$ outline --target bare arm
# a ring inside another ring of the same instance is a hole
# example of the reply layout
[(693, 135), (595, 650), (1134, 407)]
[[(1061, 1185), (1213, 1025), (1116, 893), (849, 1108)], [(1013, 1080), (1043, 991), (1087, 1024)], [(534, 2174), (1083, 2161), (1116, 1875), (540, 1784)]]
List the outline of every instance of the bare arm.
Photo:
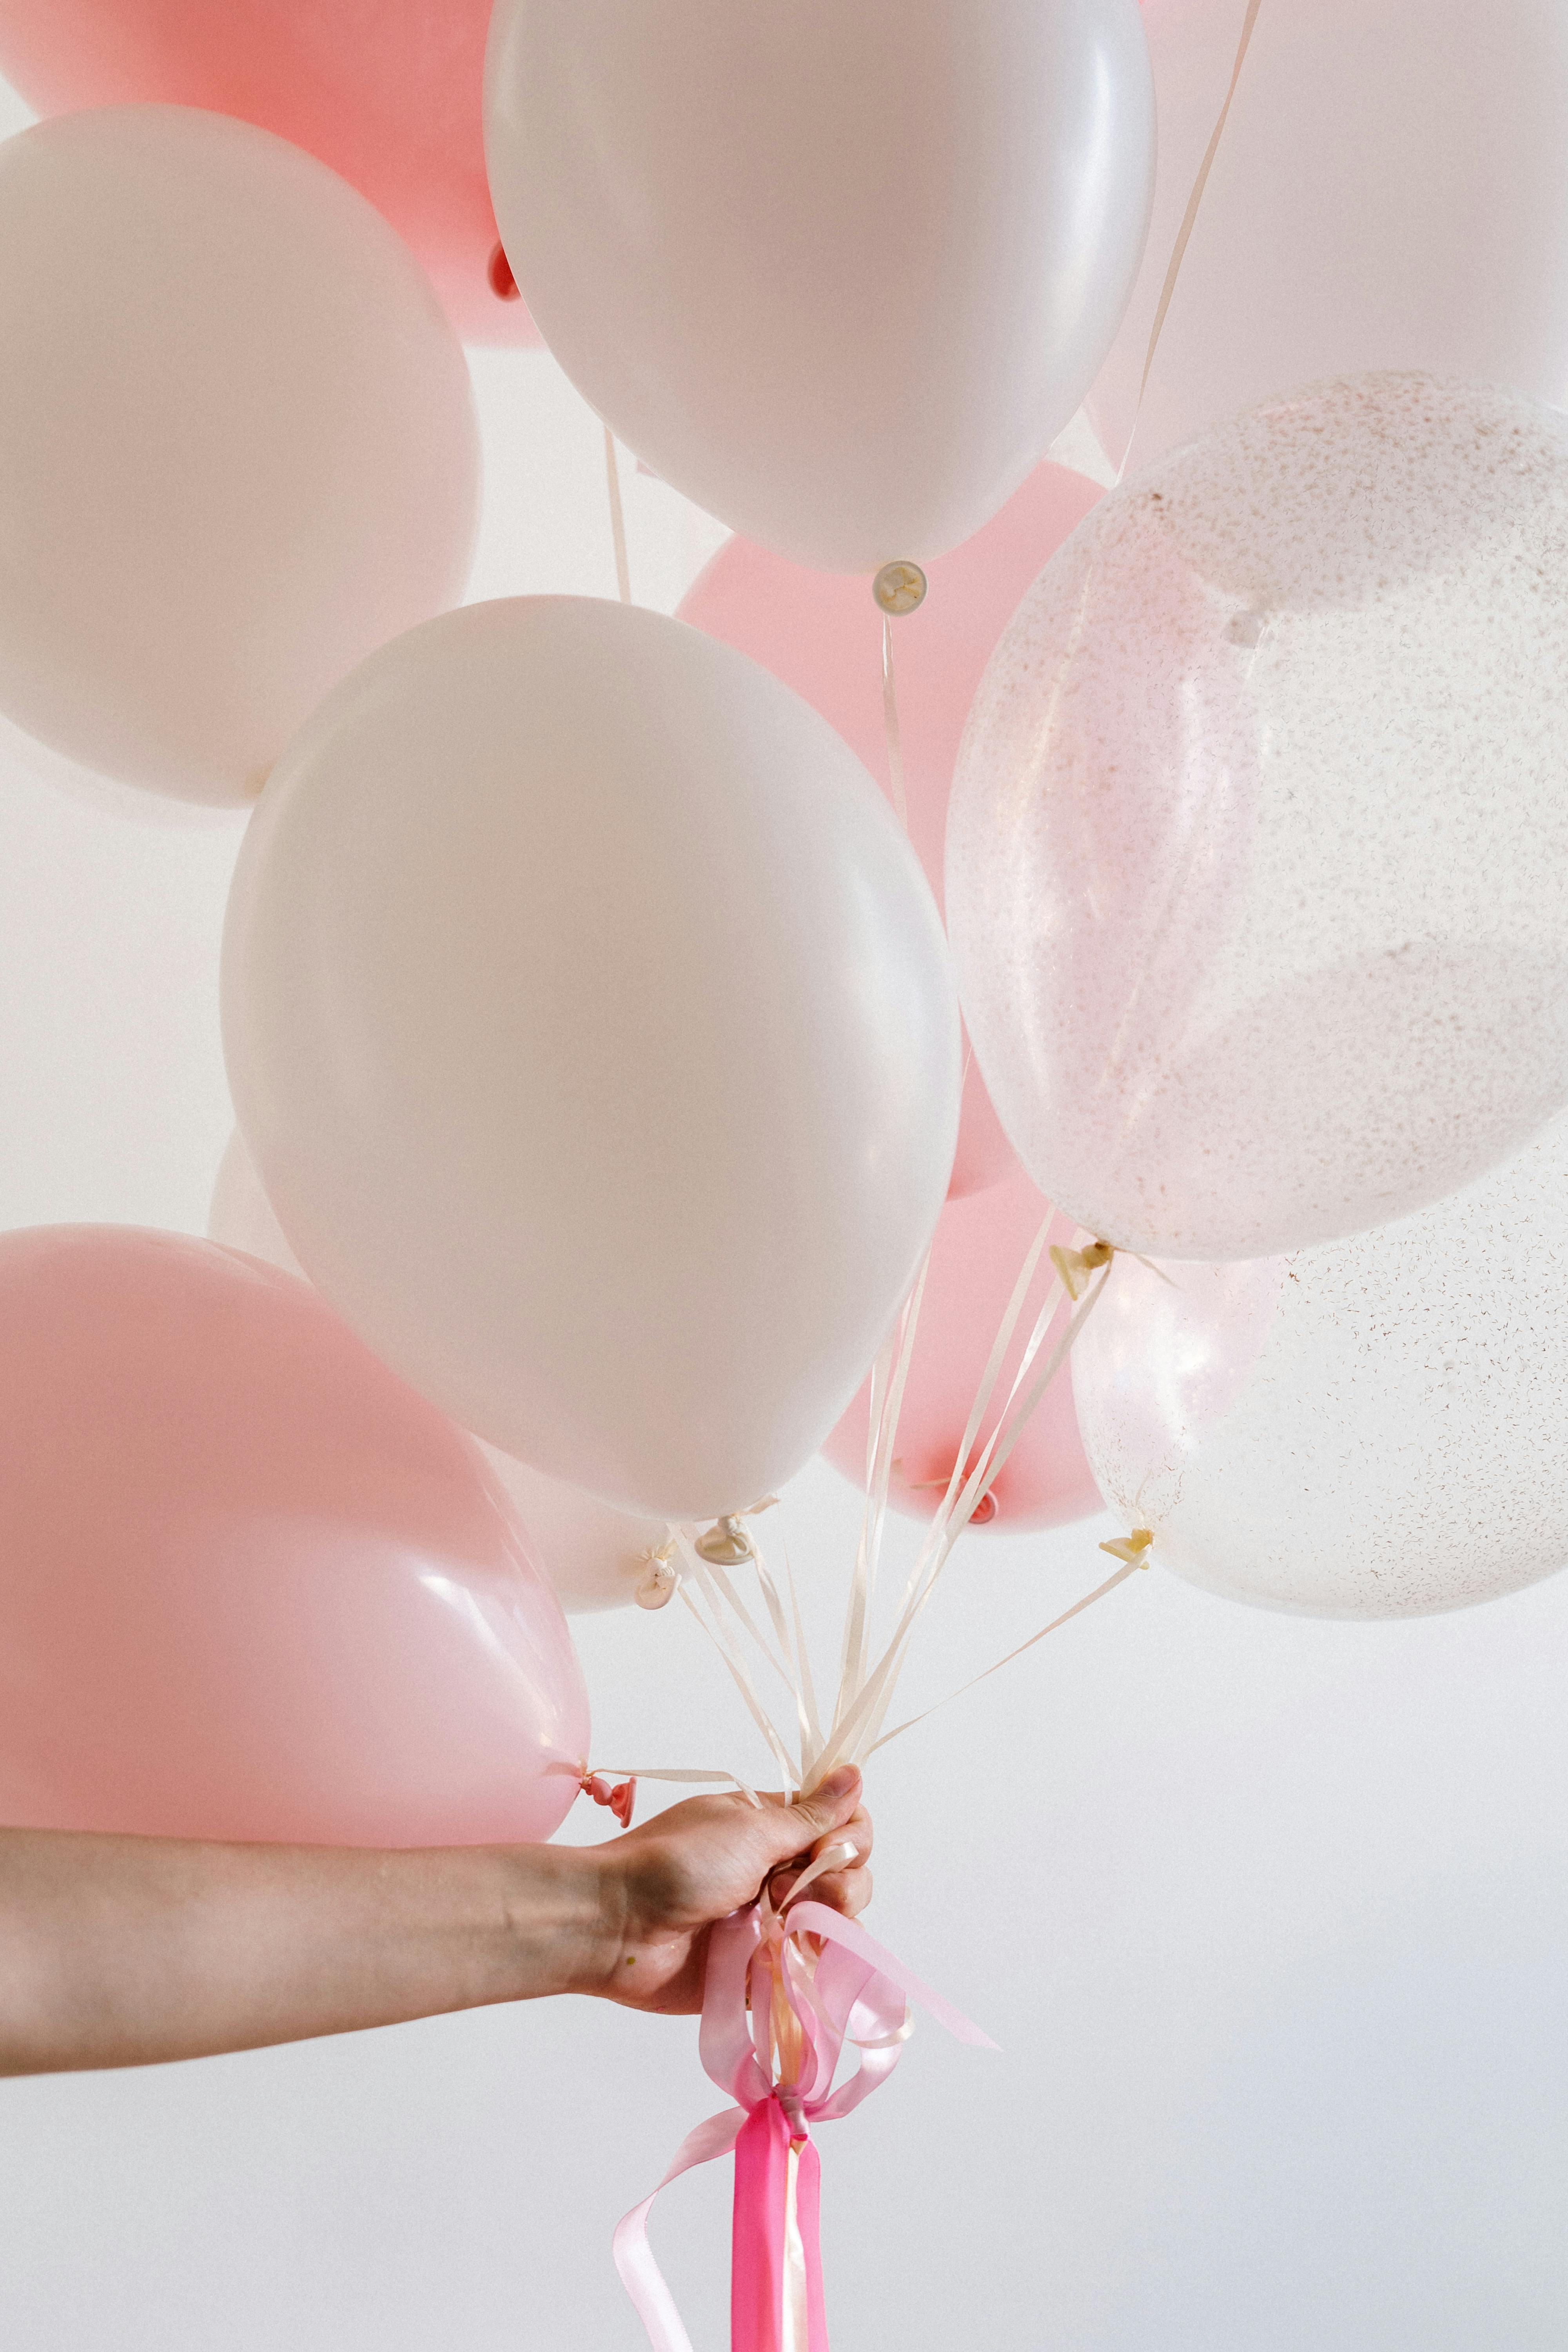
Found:
[(831, 1842), (854, 1844), (856, 1863), (818, 1881), (812, 1891), (853, 1914), (868, 1899), (870, 1832), (856, 1777), (791, 1809), (775, 1801), (758, 1810), (738, 1797), (698, 1797), (602, 1845), (378, 1851), (237, 1844), (20, 1830), (0, 1831), (0, 2074), (145, 2064), (347, 2031), (484, 2004), (573, 1990), (672, 2012), (700, 2007), (708, 1931), (715, 1919), (752, 1900), (771, 1873)]

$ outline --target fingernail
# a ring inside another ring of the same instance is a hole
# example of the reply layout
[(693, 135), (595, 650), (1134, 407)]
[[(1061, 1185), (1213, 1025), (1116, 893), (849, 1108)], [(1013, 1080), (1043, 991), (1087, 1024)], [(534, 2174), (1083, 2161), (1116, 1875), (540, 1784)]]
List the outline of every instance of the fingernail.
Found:
[(859, 1774), (854, 1767), (842, 1766), (834, 1769), (822, 1785), (822, 1794), (833, 1801), (848, 1795), (858, 1785)]

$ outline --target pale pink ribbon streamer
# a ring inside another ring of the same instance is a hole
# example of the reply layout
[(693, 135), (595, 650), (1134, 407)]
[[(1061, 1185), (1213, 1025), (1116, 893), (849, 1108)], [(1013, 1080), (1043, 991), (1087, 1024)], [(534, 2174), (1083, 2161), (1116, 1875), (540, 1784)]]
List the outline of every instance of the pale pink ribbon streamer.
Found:
[[(994, 2049), (995, 2043), (855, 1924), (816, 1901), (790, 1899), (787, 1913), (777, 1912), (765, 1891), (757, 1904), (716, 1924), (710, 1940), (699, 2051), (706, 2073), (736, 2103), (689, 2133), (658, 2188), (618, 2223), (612, 2243), (616, 2268), (656, 2352), (691, 2352), (689, 2338), (649, 2246), (646, 2224), (658, 2191), (689, 2169), (731, 2152), (752, 2116), (775, 2101), (787, 2123), (792, 2156), (809, 2143), (811, 2125), (844, 2117), (889, 2076), (901, 2053), (913, 2001), (967, 2045)], [(771, 2352), (826, 2352), (815, 2230), (801, 2231), (791, 2196), (786, 2207), (748, 2216), (752, 2242), (765, 2244), (782, 2293)], [(793, 2019), (794, 2056), (786, 2075), (775, 2066), (775, 1997)], [(846, 2042), (859, 2049), (859, 2067), (836, 2090), (834, 2081)], [(843, 1853), (831, 1850), (796, 1883), (799, 1891), (822, 1869), (839, 1865)], [(806, 1937), (819, 1939), (819, 1951), (805, 1948)], [(737, 2260), (743, 2236), (737, 2213)]]

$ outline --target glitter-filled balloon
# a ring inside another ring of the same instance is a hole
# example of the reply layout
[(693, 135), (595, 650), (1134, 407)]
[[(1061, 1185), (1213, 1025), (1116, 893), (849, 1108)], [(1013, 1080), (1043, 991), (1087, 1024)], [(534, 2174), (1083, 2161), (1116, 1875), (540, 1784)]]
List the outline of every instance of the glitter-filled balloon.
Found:
[(1074, 1391), (1082, 1436), (1102, 1493), (1128, 1525), (1154, 1531), (1153, 1558), (1189, 1580), (1236, 1599), (1305, 1614), (1388, 1618), (1442, 1611), (1503, 1595), (1568, 1564), (1568, 1115), (1502, 1167), (1435, 1207), (1355, 1239), (1262, 1261), (1149, 1268), (1118, 1258), (1106, 1295), (1072, 1354)]
[(1568, 416), (1503, 389), (1387, 373), (1333, 381), (1248, 411), (1110, 494), (1047, 566), (996, 650), (972, 711), (950, 812), (947, 906), (968, 1028), (994, 1102), (1029, 1175), (1064, 1211), (1111, 1241), (1158, 1256), (1223, 1260), (1296, 1248), (1381, 1224), (1457, 1189), (1520, 1149), (1568, 1098)]

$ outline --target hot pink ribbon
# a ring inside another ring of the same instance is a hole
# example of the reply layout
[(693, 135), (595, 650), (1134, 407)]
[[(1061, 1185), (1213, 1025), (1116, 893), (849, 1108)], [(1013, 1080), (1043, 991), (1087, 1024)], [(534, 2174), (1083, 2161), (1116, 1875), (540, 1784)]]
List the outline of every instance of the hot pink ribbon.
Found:
[[(888, 2078), (899, 2060), (909, 2028), (909, 2002), (919, 2003), (963, 2043), (991, 2049), (997, 2045), (853, 1923), (815, 1900), (799, 1900), (779, 1914), (764, 1893), (759, 1903), (718, 1923), (710, 1938), (699, 2051), (706, 2072), (736, 2103), (690, 2132), (656, 2190), (620, 2221), (613, 2241), (615, 2262), (656, 2352), (691, 2352), (689, 2339), (647, 2242), (647, 2221), (658, 2191), (686, 2171), (733, 2150), (736, 2158), (731, 2294), (731, 2352), (828, 2352), (817, 2234), (818, 2164), (810, 2126), (845, 2116)], [(859, 2048), (859, 2068), (835, 2090), (834, 2079), (846, 2042)], [(784, 2024), (789, 2061), (780, 2063), (779, 2022)]]

